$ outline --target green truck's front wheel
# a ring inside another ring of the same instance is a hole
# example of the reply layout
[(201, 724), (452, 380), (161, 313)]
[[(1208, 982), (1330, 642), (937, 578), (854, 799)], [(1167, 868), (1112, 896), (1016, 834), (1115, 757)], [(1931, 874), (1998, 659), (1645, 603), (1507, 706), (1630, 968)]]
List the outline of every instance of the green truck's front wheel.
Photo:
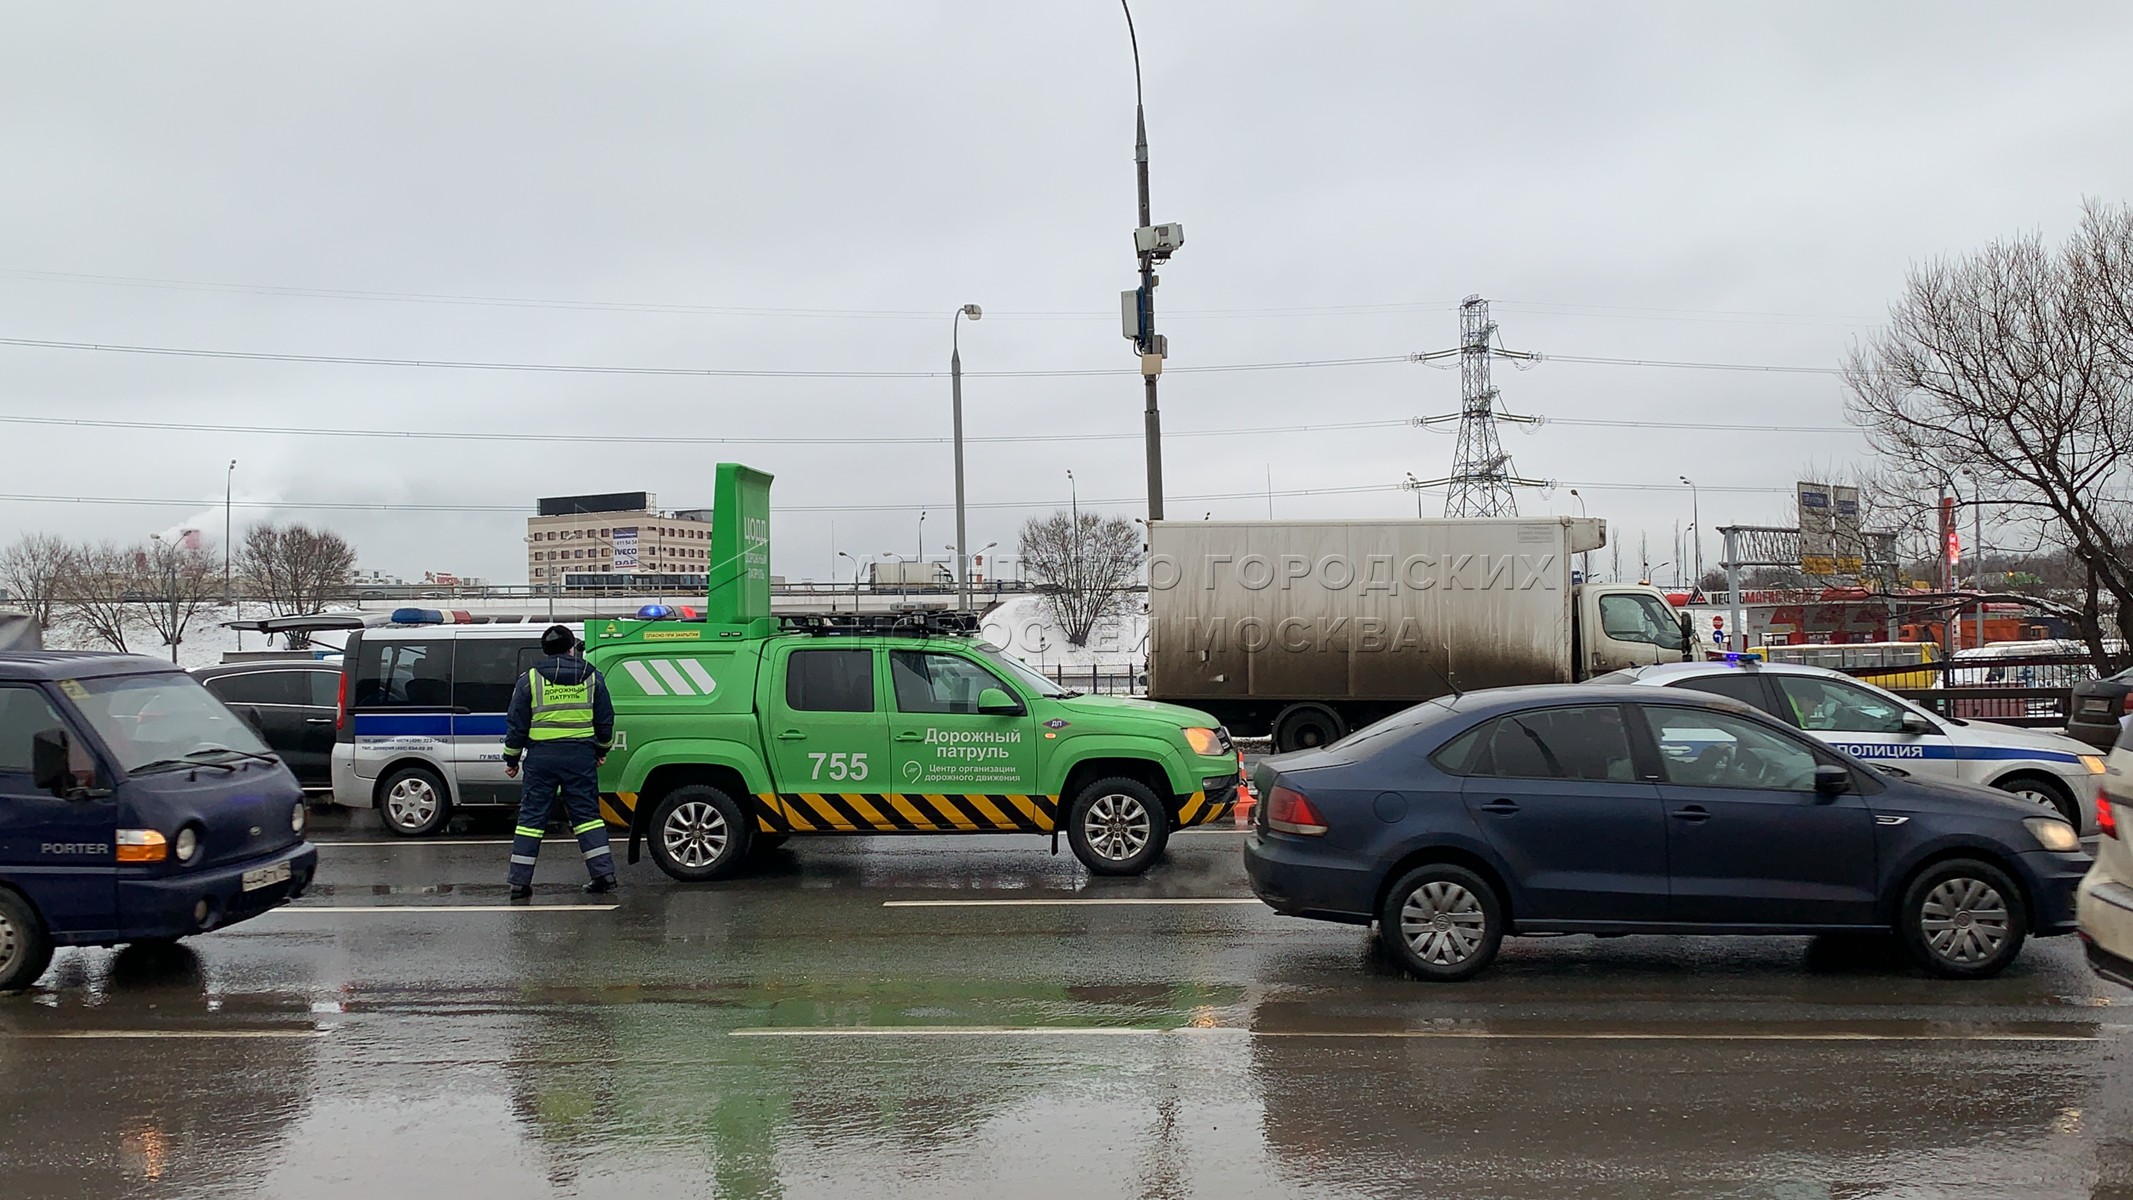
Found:
[(749, 853), (750, 822), (740, 805), (722, 790), (709, 784), (686, 784), (667, 793), (654, 810), (649, 839), (653, 860), (670, 876), (683, 882), (708, 882), (732, 875)]
[(1074, 854), (1092, 874), (1121, 876), (1142, 874), (1161, 854), (1168, 838), (1170, 824), (1167, 809), (1155, 792), (1139, 781), (1120, 776), (1094, 780), (1077, 794), (1071, 806), (1067, 831)]

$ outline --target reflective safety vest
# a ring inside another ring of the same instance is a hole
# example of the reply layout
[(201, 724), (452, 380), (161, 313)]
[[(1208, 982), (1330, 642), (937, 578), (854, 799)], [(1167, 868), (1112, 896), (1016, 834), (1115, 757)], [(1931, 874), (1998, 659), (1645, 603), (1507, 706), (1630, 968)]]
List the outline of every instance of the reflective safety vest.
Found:
[(535, 668), (528, 672), (531, 688), (531, 713), (529, 737), (532, 742), (567, 740), (592, 740), (595, 736), (593, 699), (594, 677), (590, 672), (583, 681), (575, 684), (561, 684), (548, 681)]

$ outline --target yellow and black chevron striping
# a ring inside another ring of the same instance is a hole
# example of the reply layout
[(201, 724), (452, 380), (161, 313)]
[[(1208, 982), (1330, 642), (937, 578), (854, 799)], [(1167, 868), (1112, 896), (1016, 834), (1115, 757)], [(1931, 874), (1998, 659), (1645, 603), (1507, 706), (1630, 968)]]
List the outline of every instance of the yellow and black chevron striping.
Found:
[[(810, 793), (756, 794), (758, 827), (766, 833), (989, 832), (1051, 832), (1058, 821), (1056, 797), (1028, 794)], [(1195, 792), (1178, 808), (1178, 827), (1210, 825), (1225, 821), (1234, 805), (1227, 800), (1211, 800), (1202, 792)], [(634, 793), (610, 793), (602, 796), (602, 815), (611, 825), (628, 828), (639, 797)]]
[(1050, 832), (1056, 821), (1056, 803), (1052, 797), (1026, 794), (812, 793), (757, 794), (759, 824), (765, 831), (777, 833), (874, 832)]

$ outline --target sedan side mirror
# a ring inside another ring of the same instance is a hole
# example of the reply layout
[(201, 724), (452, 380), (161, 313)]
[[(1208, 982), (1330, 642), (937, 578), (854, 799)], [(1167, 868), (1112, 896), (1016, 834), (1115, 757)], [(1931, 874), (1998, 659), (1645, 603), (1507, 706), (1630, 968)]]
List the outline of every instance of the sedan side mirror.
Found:
[(1840, 766), (1826, 764), (1817, 766), (1814, 773), (1814, 791), (1825, 801), (1852, 790), (1851, 774), (1848, 770)]
[(66, 731), (55, 728), (36, 732), (32, 737), (32, 774), (34, 787), (60, 798), (66, 798), (73, 789), (74, 781), (71, 766), (71, 748)]
[(1015, 700), (1004, 690), (997, 688), (986, 688), (979, 694), (977, 710), (980, 715), (995, 716), (1022, 716), (1025, 710), (1022, 704)]
[(1937, 727), (1929, 720), (1917, 712), (1905, 711), (1900, 720), (1900, 731), (1907, 736), (1921, 736), (1938, 732)]

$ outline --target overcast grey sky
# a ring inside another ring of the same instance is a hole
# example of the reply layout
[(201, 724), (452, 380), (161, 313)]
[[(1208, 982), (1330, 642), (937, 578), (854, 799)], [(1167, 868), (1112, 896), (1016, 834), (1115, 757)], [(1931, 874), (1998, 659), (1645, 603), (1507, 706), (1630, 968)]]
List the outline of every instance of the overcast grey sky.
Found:
[[(192, 520), (219, 527), (226, 461), (247, 521), (293, 516), (345, 530), (368, 567), (523, 579), (522, 517), (538, 494), (646, 488), (670, 508), (708, 504), (712, 463), (730, 457), (776, 472), (776, 571), (825, 577), (835, 551), (913, 553), (942, 557), (953, 536), (946, 368), (952, 311), (975, 301), (987, 316), (964, 335), (973, 544), (1011, 543), (1020, 519), (1067, 501), (1070, 469), (1085, 503), (1142, 513), (1141, 393), (1115, 311), (1133, 270), (1132, 71), (1116, 3), (489, 4), (14, 4), (0, 38), (0, 338), (305, 355), (771, 371), (943, 372), (939, 378), (779, 378), (537, 373), (174, 357), (0, 345), (0, 417), (380, 430), (753, 438), (937, 438), (916, 444), (505, 443), (1, 424), (0, 541), (28, 529), (130, 539)], [(1827, 367), (1884, 312), (1910, 262), (2027, 230), (2067, 231), (2084, 197), (2129, 198), (2133, 8), (2117, 3), (2020, 4), (1546, 5), (1139, 0), (1156, 219), (1184, 222), (1189, 242), (1162, 273), (1169, 516), (1251, 517), (1276, 516), (1392, 516), (1415, 511), (1399, 480), (1447, 473), (1453, 437), (1401, 427), (1221, 435), (1214, 431), (1398, 420), (1457, 408), (1458, 371), (1405, 363), (1196, 374), (1183, 368), (1400, 355), (1454, 344), (1461, 296), (1491, 297), (1506, 346), (1559, 355)], [(1506, 438), (1520, 473), (1563, 484), (1519, 495), (1522, 512), (1571, 512), (1573, 484), (1630, 545), (1648, 528), (1655, 564), (1690, 507), (1678, 474), (1699, 480), (1705, 524), (1783, 520), (1797, 470), (1861, 453), (1856, 436), (1576, 426), (1569, 419), (1841, 426), (1841, 386), (1830, 376), (1557, 363), (1498, 372), (1506, 407), (1556, 421)], [(321, 511), (318, 504), (490, 506), (492, 511)], [(64, 503), (18, 497), (151, 498), (174, 506)], [(981, 377), (979, 373), (1110, 369), (1118, 375)]]

